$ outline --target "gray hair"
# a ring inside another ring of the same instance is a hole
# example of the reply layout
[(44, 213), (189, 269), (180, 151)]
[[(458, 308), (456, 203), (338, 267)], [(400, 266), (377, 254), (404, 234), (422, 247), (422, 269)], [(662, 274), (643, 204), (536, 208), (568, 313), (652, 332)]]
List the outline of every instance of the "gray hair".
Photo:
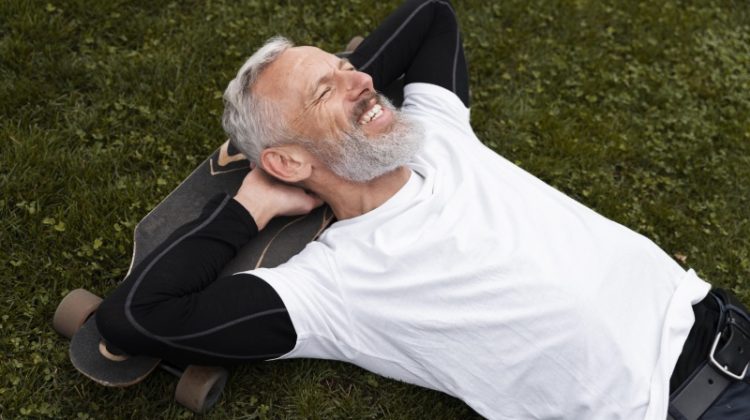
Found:
[(252, 93), (252, 89), (262, 71), (277, 59), (279, 55), (289, 48), (293, 47), (293, 43), (283, 36), (276, 36), (271, 38), (244, 63), (234, 79), (230, 81), (223, 95), (225, 106), (222, 121), (223, 128), (233, 143), (250, 161), (260, 165), (259, 158), (261, 152), (265, 149), (281, 143), (288, 137), (283, 122), (275, 105), (270, 101)]

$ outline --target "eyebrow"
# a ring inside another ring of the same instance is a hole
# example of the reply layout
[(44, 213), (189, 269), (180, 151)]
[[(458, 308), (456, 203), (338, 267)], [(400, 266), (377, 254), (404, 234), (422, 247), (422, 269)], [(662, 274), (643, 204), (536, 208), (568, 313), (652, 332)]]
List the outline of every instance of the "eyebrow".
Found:
[[(320, 77), (312, 86), (310, 93), (310, 97), (316, 100), (315, 95), (320, 85), (329, 82), (332, 78), (333, 70)], [(337, 66), (340, 71), (345, 65), (350, 64), (349, 60), (345, 58), (340, 58)]]

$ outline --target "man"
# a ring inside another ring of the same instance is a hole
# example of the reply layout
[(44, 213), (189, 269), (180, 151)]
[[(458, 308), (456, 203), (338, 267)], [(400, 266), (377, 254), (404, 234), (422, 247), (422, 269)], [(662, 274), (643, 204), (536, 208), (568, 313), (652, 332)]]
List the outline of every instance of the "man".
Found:
[[(649, 240), (587, 209), (484, 147), (470, 128), (467, 70), (456, 16), (448, 0), (408, 1), (384, 21), (346, 61), (313, 47), (294, 47), (284, 38), (273, 38), (246, 61), (225, 92), (224, 126), (230, 137), (255, 165), (234, 197), (218, 197), (200, 219), (177, 232), (132, 273), (96, 313), (101, 335), (127, 352), (156, 355), (180, 363), (222, 364), (279, 358), (310, 357), (348, 361), (379, 374), (449, 393), (488, 418), (665, 418), (671, 391), (678, 391), (691, 373), (705, 362), (723, 304), (706, 297), (711, 287), (691, 271), (686, 272)], [(222, 266), (274, 216), (304, 214), (325, 201), (339, 220), (285, 265), (217, 278)], [(403, 74), (405, 83), (403, 107), (399, 111), (377, 92)]]

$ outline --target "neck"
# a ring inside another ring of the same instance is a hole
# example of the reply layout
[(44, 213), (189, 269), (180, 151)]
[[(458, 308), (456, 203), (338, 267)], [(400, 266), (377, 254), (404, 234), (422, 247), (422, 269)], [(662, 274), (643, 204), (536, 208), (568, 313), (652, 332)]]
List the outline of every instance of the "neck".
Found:
[(338, 220), (344, 220), (364, 214), (380, 206), (394, 195), (407, 183), (412, 171), (404, 165), (392, 171), (365, 183), (357, 183), (342, 179), (332, 174), (329, 174), (308, 187), (331, 207), (334, 214)]

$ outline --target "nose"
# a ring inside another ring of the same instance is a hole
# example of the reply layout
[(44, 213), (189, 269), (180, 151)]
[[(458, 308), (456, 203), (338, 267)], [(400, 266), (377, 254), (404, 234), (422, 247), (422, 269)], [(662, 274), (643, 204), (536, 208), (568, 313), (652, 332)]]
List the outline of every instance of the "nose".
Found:
[(346, 93), (347, 99), (354, 101), (358, 99), (364, 94), (374, 92), (374, 88), (372, 79), (370, 75), (366, 73), (357, 71), (346, 71), (342, 73), (345, 75)]

